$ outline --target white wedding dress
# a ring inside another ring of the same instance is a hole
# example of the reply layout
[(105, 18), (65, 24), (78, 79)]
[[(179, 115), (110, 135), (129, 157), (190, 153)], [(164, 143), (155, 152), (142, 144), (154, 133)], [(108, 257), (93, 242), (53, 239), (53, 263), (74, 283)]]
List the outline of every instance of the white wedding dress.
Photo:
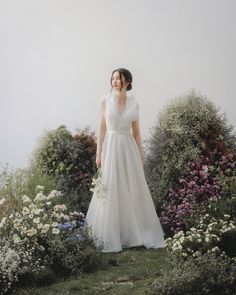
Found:
[(96, 192), (94, 192), (85, 218), (85, 222), (90, 228), (90, 236), (94, 241), (98, 251), (107, 252), (116, 252), (120, 251), (124, 248), (143, 245), (147, 248), (165, 248), (164, 235), (165, 235), (156, 212), (154, 205), (145, 177), (140, 153), (136, 142), (131, 132), (132, 121), (139, 120), (139, 107), (135, 99), (134, 95), (127, 94), (127, 98), (124, 111), (121, 114), (118, 109), (118, 98), (113, 90), (104, 98), (106, 107), (104, 115), (106, 123), (106, 132), (104, 140), (102, 144), (101, 165), (101, 170), (104, 183), (108, 190), (105, 202), (96, 196)]

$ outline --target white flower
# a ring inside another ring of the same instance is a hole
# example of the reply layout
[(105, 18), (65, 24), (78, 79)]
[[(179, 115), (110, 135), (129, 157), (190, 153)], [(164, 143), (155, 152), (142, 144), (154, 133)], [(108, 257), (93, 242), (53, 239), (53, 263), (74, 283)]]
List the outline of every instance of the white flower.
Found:
[(0, 223), (0, 228), (3, 228), (6, 222), (7, 218), (5, 217), (3, 217)]
[(37, 230), (33, 228), (29, 230), (28, 230), (27, 234), (28, 236), (32, 236), (36, 234), (37, 234)]
[(22, 199), (23, 203), (31, 203), (32, 202), (30, 198), (28, 196), (24, 195), (23, 194)]
[(37, 217), (33, 219), (33, 222), (39, 224), (40, 222), (40, 221), (39, 217)]
[(40, 185), (37, 185), (36, 190), (38, 192), (40, 192), (44, 190), (44, 186)]
[(52, 228), (52, 233), (55, 234), (59, 234), (60, 232), (61, 231), (57, 228)]
[(205, 237), (205, 240), (207, 243), (211, 241), (210, 240), (208, 237)]
[(68, 221), (70, 220), (70, 217), (69, 216), (64, 214), (63, 218)]
[(99, 170), (97, 176), (92, 179), (92, 188), (89, 189), (94, 192), (96, 196), (96, 197), (100, 198), (103, 202), (104, 203), (105, 203), (108, 189), (107, 188), (103, 181), (103, 179), (102, 175), (101, 170)]
[(54, 211), (58, 212), (59, 211), (65, 211), (67, 208), (65, 204), (59, 204), (57, 205), (56, 205), (53, 207)]
[(36, 209), (35, 207), (32, 211), (33, 214), (38, 215), (45, 210), (37, 208)]
[(39, 229), (39, 230), (43, 228), (43, 224), (42, 223), (38, 223), (37, 225), (37, 229)]
[(6, 200), (7, 199), (4, 198), (0, 199), (0, 206), (3, 205)]
[(28, 213), (30, 212), (28, 207), (23, 207), (22, 212), (23, 216), (24, 215), (30, 214)]
[(58, 222), (52, 222), (52, 227), (57, 227), (58, 226)]
[(218, 251), (219, 249), (217, 246), (213, 248), (212, 247), (211, 251), (214, 252)]
[(35, 197), (35, 199), (33, 200), (37, 201), (41, 202), (39, 201), (44, 201), (46, 199), (46, 195), (45, 197), (40, 191)]
[(50, 224), (44, 224), (42, 229), (41, 232), (42, 233), (47, 233), (50, 228)]
[(60, 191), (54, 190), (53, 189), (47, 197), (47, 200), (53, 199), (57, 197), (61, 197), (62, 196), (62, 192)]
[(73, 211), (74, 212), (69, 212), (69, 215), (72, 216), (85, 217), (84, 213), (83, 212)]
[(16, 234), (14, 234), (13, 237), (13, 242), (16, 244), (20, 242), (21, 241), (20, 237)]

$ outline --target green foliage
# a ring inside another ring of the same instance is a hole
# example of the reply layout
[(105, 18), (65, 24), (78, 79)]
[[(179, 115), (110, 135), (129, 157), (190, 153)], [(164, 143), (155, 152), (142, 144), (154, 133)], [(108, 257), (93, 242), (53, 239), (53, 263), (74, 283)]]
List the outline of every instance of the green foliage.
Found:
[(31, 159), (30, 158), (31, 164), (31, 170), (40, 172), (54, 177), (56, 176), (65, 169), (65, 164), (64, 166), (63, 160), (67, 155), (67, 151), (65, 148), (65, 143), (73, 142), (73, 138), (70, 132), (66, 128), (65, 126), (61, 126), (56, 129), (51, 131), (44, 129), (43, 134), (39, 137), (38, 141), (38, 145), (34, 151), (33, 151)]
[(4, 196), (6, 198), (11, 197), (13, 198), (22, 194), (26, 186), (27, 175), (27, 171), (28, 170), (19, 168), (15, 169), (8, 164), (8, 163), (4, 164), (0, 163), (0, 196)]
[(94, 271), (102, 265), (101, 256), (95, 249), (93, 242), (90, 238), (85, 229), (83, 232), (83, 240), (79, 241), (76, 236), (76, 233), (71, 233), (63, 239), (59, 236), (53, 239), (47, 240), (47, 253), (46, 257), (49, 265), (51, 265), (52, 269), (56, 272), (62, 275), (67, 275), (72, 274), (76, 275), (85, 272), (89, 272)]
[(20, 287), (25, 288), (27, 285), (27, 287), (32, 286), (44, 286), (49, 285), (56, 282), (60, 277), (60, 279), (64, 278), (62, 277), (50, 267), (45, 267), (44, 270), (41, 271), (36, 273), (34, 272), (27, 272), (26, 274), (22, 275), (21, 276), (19, 282), (15, 285), (16, 289)]
[(83, 130), (78, 130), (77, 134), (73, 136), (66, 128), (65, 126), (61, 126), (55, 130), (47, 131), (42, 135), (36, 148), (32, 154), (31, 165), (31, 170), (36, 171), (42, 174), (46, 174), (54, 180), (56, 184), (56, 189), (61, 191), (65, 196), (64, 202), (66, 203), (69, 208), (83, 211), (87, 210), (90, 200), (91, 194), (90, 190), (91, 180), (96, 170), (95, 164), (96, 146), (95, 135), (87, 127)]
[(7, 203), (3, 204), (4, 210), (0, 210), (0, 218), (2, 218), (11, 212), (20, 208), (22, 204), (22, 200), (20, 196), (26, 195), (31, 196), (35, 195), (35, 188), (39, 185), (43, 186), (45, 193), (48, 193), (54, 189), (55, 185), (54, 181), (50, 177), (45, 174), (42, 174), (37, 171), (33, 171), (29, 169), (25, 168), (19, 168), (15, 169), (8, 164), (0, 165), (0, 196), (1, 196), (7, 199)]
[(222, 188), (222, 197), (218, 201), (214, 201), (214, 200), (210, 201), (208, 207), (207, 207), (205, 212), (209, 214), (211, 216), (217, 219), (219, 219), (223, 218), (224, 214), (228, 214), (232, 220), (234, 219), (235, 221), (236, 217), (236, 177), (234, 176), (232, 177), (222, 177), (220, 180)]
[(172, 267), (169, 271), (164, 271), (162, 276), (155, 281), (152, 286), (152, 292), (148, 294), (169, 295), (223, 295), (234, 295), (236, 288), (236, 275), (235, 262), (223, 255), (219, 256), (213, 254), (207, 254), (194, 258), (189, 258), (181, 262), (173, 256), (168, 259)]

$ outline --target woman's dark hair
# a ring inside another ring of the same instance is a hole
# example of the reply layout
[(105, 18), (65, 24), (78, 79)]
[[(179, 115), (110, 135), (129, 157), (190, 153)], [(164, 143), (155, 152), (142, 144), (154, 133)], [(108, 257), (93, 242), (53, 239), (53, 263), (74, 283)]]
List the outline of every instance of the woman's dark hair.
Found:
[(120, 68), (113, 70), (113, 73), (112, 71), (110, 82), (112, 87), (112, 77), (114, 72), (118, 71), (119, 73), (119, 74), (121, 81), (122, 86), (123, 88), (123, 83), (121, 77), (122, 79), (121, 75), (123, 75), (125, 79), (125, 81), (129, 82), (129, 84), (127, 86), (126, 90), (128, 91), (132, 89), (132, 79), (133, 81), (132, 75), (130, 71), (124, 68)]

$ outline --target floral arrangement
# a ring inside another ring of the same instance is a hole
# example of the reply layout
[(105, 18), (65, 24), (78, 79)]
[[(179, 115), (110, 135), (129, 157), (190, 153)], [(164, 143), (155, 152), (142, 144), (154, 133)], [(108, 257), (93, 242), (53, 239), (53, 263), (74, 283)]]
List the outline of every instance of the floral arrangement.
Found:
[(99, 168), (97, 172), (93, 178), (92, 179), (92, 188), (89, 189), (94, 192), (96, 196), (97, 197), (101, 199), (104, 204), (107, 198), (107, 192), (108, 190), (105, 184), (104, 183), (101, 168)]

